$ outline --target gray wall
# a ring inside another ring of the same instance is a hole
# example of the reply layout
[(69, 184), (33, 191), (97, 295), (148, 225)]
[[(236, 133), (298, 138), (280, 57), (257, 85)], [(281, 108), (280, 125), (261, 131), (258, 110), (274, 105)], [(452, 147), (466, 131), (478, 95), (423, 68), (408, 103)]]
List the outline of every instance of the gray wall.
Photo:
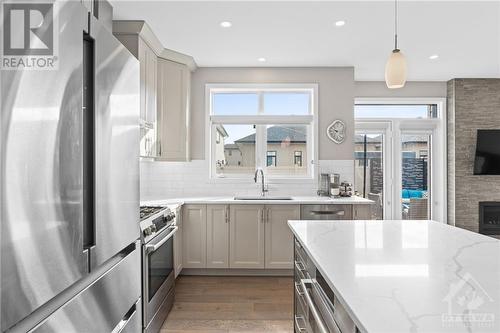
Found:
[(473, 174), (477, 129), (500, 129), (500, 79), (455, 79), (448, 82), (448, 115), (447, 119), (448, 155), (448, 223), (473, 231), (477, 232), (479, 223), (478, 217), (479, 213), (478, 202), (483, 201), (500, 201), (500, 176), (474, 176)]
[(362, 97), (384, 98), (395, 97), (408, 97), (412, 98), (425, 97), (442, 98), (446, 97), (447, 91), (446, 82), (416, 82), (418, 81), (407, 82), (404, 88), (391, 90), (387, 88), (385, 82), (381, 81), (357, 81), (355, 84), (355, 97)]
[[(336, 67), (334, 68), (200, 68), (192, 74), (191, 92), (192, 96), (191, 121), (191, 145), (192, 159), (205, 159), (205, 85), (211, 83), (315, 83), (319, 85), (319, 119), (319, 159), (326, 160), (353, 160), (354, 145), (353, 140), (354, 119), (353, 114), (354, 92), (354, 67)], [(334, 119), (342, 119), (346, 125), (348, 138), (340, 146), (332, 142), (326, 137), (326, 128)]]

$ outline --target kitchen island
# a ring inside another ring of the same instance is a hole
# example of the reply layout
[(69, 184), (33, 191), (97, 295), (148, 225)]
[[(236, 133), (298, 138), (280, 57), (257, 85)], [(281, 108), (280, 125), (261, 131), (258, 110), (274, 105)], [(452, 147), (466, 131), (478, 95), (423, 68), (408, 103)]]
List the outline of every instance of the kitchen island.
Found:
[(295, 321), (296, 331), (309, 332), (333, 331), (329, 314), (342, 332), (408, 332), (500, 332), (500, 240), (433, 221), (288, 221), (295, 238)]

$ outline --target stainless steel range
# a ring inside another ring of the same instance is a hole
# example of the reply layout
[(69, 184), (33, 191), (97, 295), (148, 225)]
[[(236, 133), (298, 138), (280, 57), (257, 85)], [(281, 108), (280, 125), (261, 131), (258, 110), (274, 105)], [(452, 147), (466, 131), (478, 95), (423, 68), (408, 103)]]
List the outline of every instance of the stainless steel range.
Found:
[(179, 227), (176, 224), (176, 214), (167, 207), (141, 206), (140, 215), (141, 218), (140, 225), (142, 245), (143, 293), (143, 322), (144, 332), (159, 332), (162, 325), (172, 307), (174, 300), (174, 283), (175, 279), (174, 270), (174, 255), (173, 236)]

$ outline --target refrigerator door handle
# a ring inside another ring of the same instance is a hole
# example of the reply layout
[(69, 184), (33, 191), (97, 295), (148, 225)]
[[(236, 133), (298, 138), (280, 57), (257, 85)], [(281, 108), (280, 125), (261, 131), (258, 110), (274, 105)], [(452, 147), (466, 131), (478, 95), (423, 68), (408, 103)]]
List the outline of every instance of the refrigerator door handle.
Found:
[(124, 316), (123, 318), (115, 327), (111, 332), (112, 333), (119, 333), (123, 331), (127, 326), (132, 318), (137, 313), (137, 309), (140, 309), (141, 299), (140, 299), (135, 303), (134, 303)]

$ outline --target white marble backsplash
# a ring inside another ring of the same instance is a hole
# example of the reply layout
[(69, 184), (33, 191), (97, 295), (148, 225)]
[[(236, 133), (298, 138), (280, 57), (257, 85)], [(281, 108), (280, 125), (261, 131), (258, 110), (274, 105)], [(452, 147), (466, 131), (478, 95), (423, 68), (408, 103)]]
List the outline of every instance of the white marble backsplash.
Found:
[[(260, 184), (254, 184), (251, 175), (248, 182), (231, 182), (226, 179), (223, 181), (209, 180), (207, 160), (194, 160), (190, 162), (156, 162), (144, 160), (140, 162), (140, 189), (141, 201), (148, 200), (158, 200), (183, 197), (250, 195), (258, 194), (260, 190)], [(269, 189), (271, 195), (308, 196), (316, 195), (317, 187), (317, 180), (309, 182), (298, 182), (276, 183), (270, 182)], [(354, 160), (319, 160), (319, 173), (339, 173), (342, 181), (354, 182)]]

